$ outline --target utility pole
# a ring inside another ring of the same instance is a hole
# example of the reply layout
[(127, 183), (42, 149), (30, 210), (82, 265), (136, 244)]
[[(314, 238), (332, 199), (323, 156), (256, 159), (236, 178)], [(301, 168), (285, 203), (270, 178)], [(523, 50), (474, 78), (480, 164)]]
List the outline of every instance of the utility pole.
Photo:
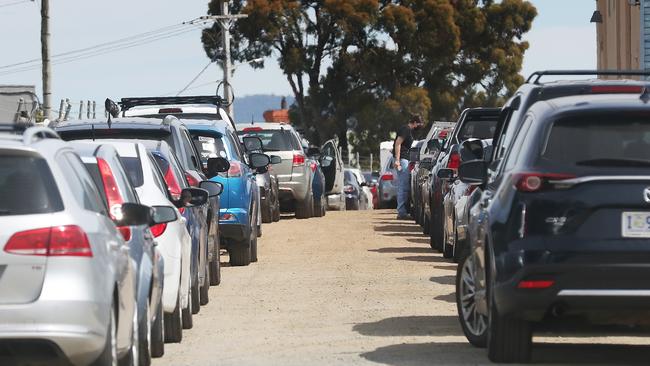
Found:
[(228, 104), (227, 111), (230, 116), (234, 119), (233, 95), (231, 82), (232, 72), (232, 63), (230, 51), (230, 42), (231, 38), (230, 33), (230, 28), (237, 19), (246, 18), (247, 14), (229, 14), (229, 0), (220, 0), (221, 15), (200, 17), (200, 19), (205, 20), (209, 19), (214, 21), (221, 27), (222, 40), (222, 44), (224, 51), (224, 59), (222, 64), (223, 72), (224, 98)]
[(49, 42), (50, 38), (49, 23), (49, 0), (41, 0), (41, 42), (42, 64), (42, 76), (43, 98), (43, 115), (44, 119), (50, 119), (52, 106), (51, 103), (51, 72), (50, 57)]

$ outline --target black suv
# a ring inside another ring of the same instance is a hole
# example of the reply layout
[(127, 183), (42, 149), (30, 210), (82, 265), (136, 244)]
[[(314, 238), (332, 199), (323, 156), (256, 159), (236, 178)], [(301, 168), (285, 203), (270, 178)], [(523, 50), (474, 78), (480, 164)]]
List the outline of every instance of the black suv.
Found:
[(542, 322), (548, 324), (613, 325), (637, 326), (645, 322), (650, 289), (646, 279), (650, 273), (650, 144), (649, 94), (645, 87), (642, 95), (596, 95), (564, 97), (535, 103), (523, 116), (520, 124), (496, 169), (488, 173), (488, 162), (478, 160), (461, 164), (458, 175), (462, 181), (485, 186), (482, 200), (472, 209), (470, 254), (459, 266), (457, 282), (457, 302), (462, 326), (470, 342), (479, 346), (487, 344), (489, 359), (495, 362), (526, 362), (530, 356), (533, 324)]

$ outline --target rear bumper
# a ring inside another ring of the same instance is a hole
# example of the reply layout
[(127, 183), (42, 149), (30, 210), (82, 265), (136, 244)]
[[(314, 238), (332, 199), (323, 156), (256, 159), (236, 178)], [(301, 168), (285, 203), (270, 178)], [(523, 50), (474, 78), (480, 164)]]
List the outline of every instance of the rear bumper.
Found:
[(220, 224), (221, 236), (225, 240), (223, 244), (225, 247), (229, 247), (232, 243), (232, 241), (242, 241), (250, 237), (250, 226), (236, 223), (230, 223), (228, 224)]
[(303, 180), (293, 181), (279, 182), (280, 200), (296, 200), (302, 202), (306, 198), (309, 191), (310, 185), (309, 181), (306, 179), (301, 179)]

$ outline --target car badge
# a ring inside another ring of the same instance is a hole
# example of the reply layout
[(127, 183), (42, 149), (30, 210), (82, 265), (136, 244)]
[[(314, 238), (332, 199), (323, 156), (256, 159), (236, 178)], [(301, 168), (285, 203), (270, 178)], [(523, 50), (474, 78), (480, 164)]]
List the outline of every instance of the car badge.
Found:
[(643, 193), (643, 197), (646, 203), (650, 203), (650, 187), (648, 187), (644, 189)]

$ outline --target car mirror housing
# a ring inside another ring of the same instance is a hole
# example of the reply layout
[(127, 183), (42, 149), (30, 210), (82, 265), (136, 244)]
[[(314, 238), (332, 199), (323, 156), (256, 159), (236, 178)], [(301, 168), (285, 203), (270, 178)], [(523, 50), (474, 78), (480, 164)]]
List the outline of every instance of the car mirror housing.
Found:
[(276, 164), (280, 164), (282, 162), (282, 158), (280, 156), (274, 155), (270, 155), (270, 163), (275, 165)]
[(230, 169), (230, 164), (228, 160), (222, 157), (218, 157), (214, 158), (209, 158), (207, 161), (207, 176), (210, 178), (215, 176), (219, 173), (226, 172)]
[(166, 223), (172, 222), (177, 220), (177, 213), (176, 209), (170, 206), (152, 206), (153, 215), (151, 219), (150, 226)]
[(219, 196), (223, 191), (223, 184), (219, 182), (209, 181), (203, 181), (199, 184), (199, 188), (200, 188), (208, 192), (208, 196), (211, 197), (209, 198)]
[(253, 153), (249, 155), (250, 161), (250, 167), (256, 169), (266, 167), (270, 164), (270, 159), (268, 155), (260, 153)]
[(461, 181), (465, 183), (472, 184), (484, 184), (487, 180), (487, 163), (483, 160), (471, 160), (473, 161), (463, 162), (460, 166), (458, 172), (458, 176)]
[(181, 198), (174, 202), (174, 203), (177, 208), (188, 207), (200, 206), (206, 204), (209, 198), (209, 194), (207, 190), (200, 188), (186, 188), (181, 191)]
[(259, 151), (263, 149), (263, 146), (262, 141), (259, 137), (253, 136), (247, 136), (242, 139), (245, 149), (250, 152), (253, 151)]
[(152, 211), (151, 207), (134, 203), (123, 203), (119, 210), (115, 210), (114, 215), (114, 222), (116, 226), (130, 226), (149, 225), (152, 220)]

